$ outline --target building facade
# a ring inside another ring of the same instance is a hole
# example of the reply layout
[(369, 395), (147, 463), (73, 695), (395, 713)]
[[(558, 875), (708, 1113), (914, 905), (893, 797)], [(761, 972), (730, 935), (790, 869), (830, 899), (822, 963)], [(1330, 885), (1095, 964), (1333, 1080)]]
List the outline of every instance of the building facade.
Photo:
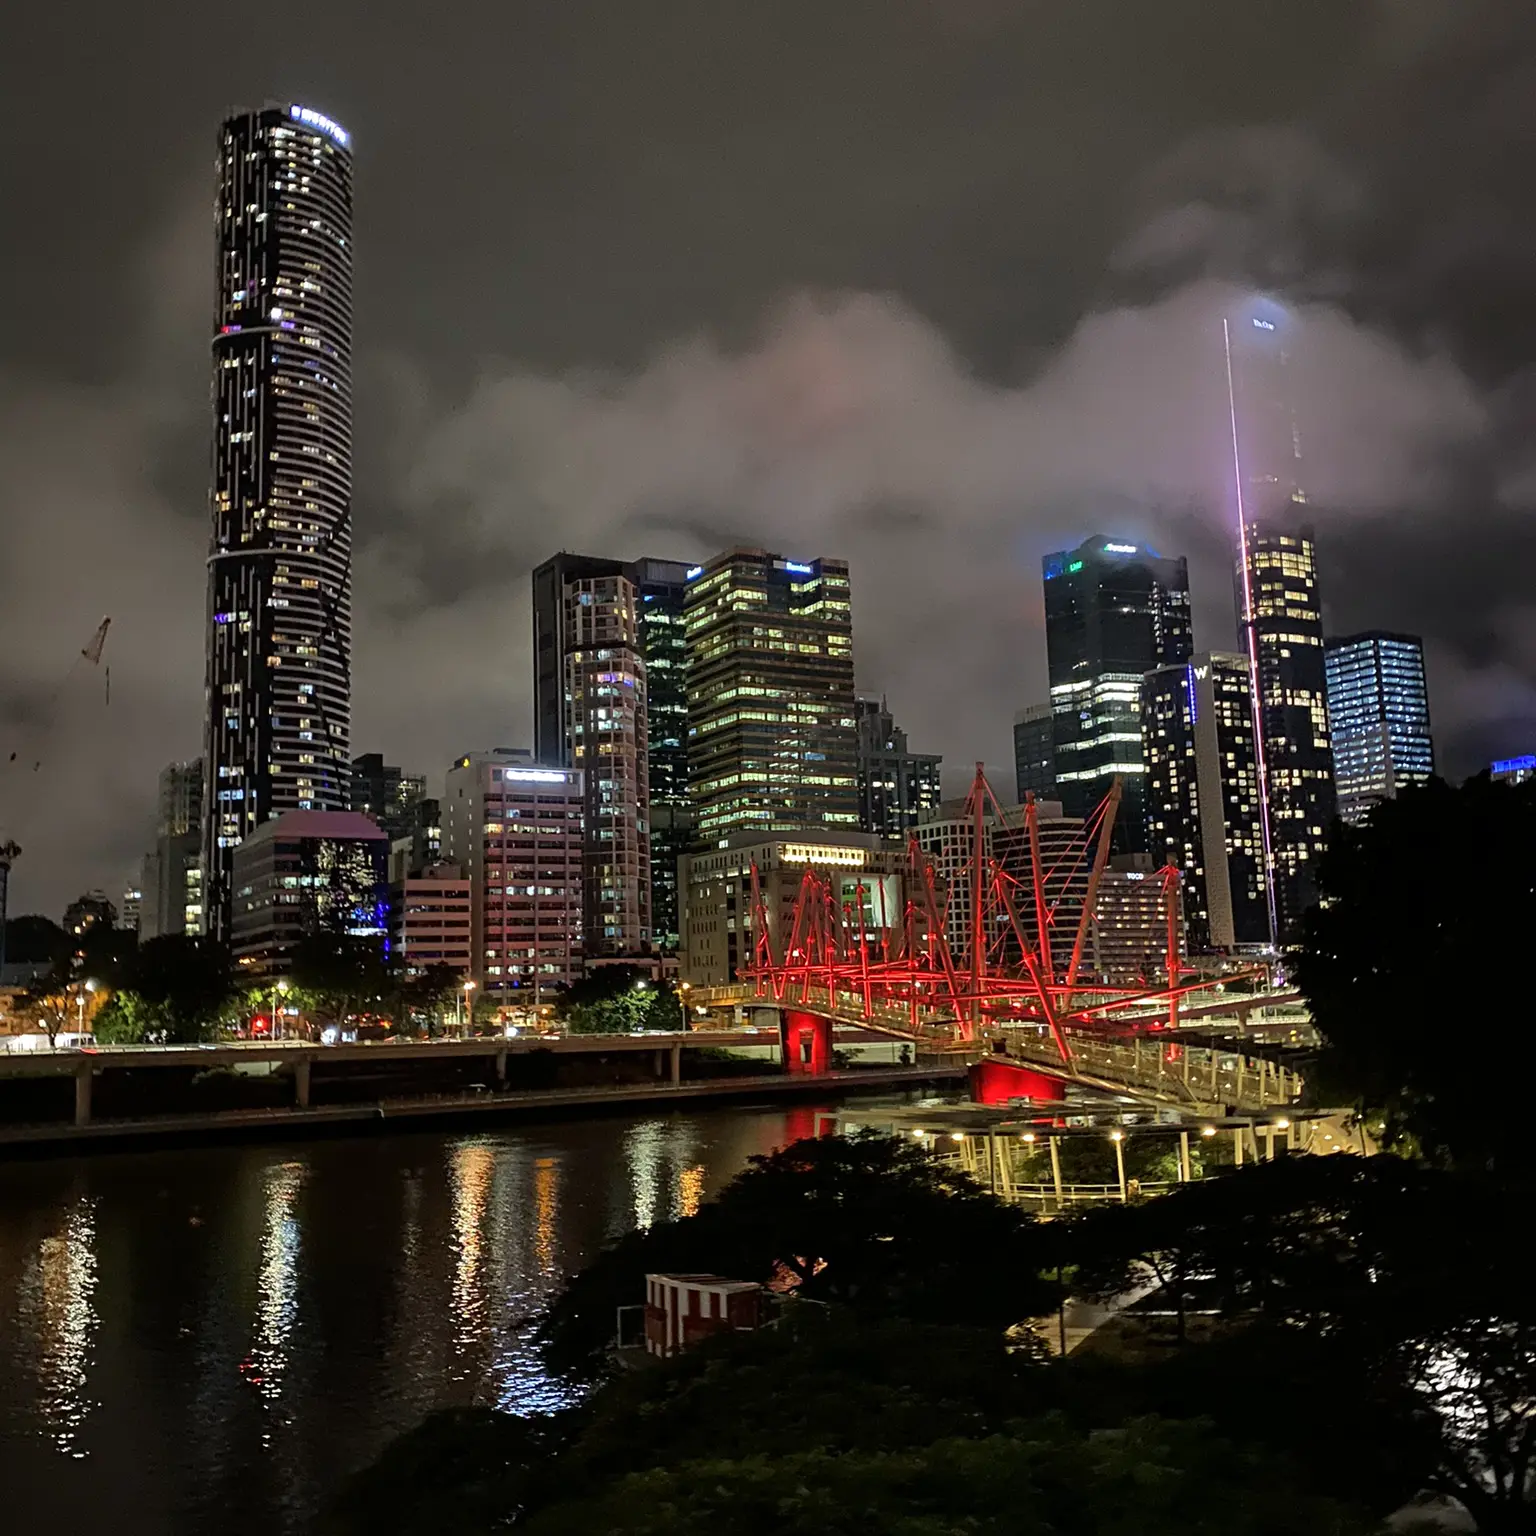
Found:
[(1321, 613), (1314, 542), (1307, 524), (1307, 497), (1303, 485), (1301, 441), (1289, 379), (1291, 322), (1283, 308), (1257, 300), (1223, 319), (1238, 556), (1236, 586), (1239, 631), (1252, 678), (1262, 826), (1269, 874), (1267, 893), (1272, 939), (1281, 945), (1295, 941), (1302, 913), (1316, 900), (1315, 871), (1336, 806)]
[(155, 843), (141, 863), (139, 885), (141, 893), (139, 935), (141, 940), (180, 934), (196, 935), (202, 932), (202, 886), (203, 762), (199, 760), (171, 763), (159, 774), (158, 815)]
[(434, 966), (447, 966), (462, 978), (469, 978), (473, 968), (472, 899), (470, 878), (457, 865), (437, 864), (417, 873), (391, 874), (391, 950), (407, 976), (418, 976)]
[(1251, 524), (1246, 533), (1240, 580), (1245, 606), (1241, 626), (1256, 688), (1255, 716), (1262, 824), (1267, 834), (1274, 941), (1285, 946), (1297, 940), (1302, 915), (1317, 901), (1316, 870), (1336, 808), (1322, 620), (1313, 541), (1309, 529), (1286, 532)]
[(1249, 666), (1245, 656), (1211, 652), (1150, 673), (1143, 682), (1142, 709), (1149, 849), (1157, 865), (1172, 863), (1180, 869), (1185, 932), (1191, 952), (1269, 945), (1270, 933), (1265, 857)]
[(448, 771), (442, 805), (444, 861), (463, 869), (471, 885), (472, 977), (481, 995), (497, 1006), (532, 1006), (544, 1000), (546, 988), (568, 984), (579, 973), (582, 945), (584, 787), (580, 770), (538, 766), (527, 752), (510, 748), (461, 756)]
[(1422, 640), (1415, 636), (1376, 631), (1328, 640), (1325, 645), (1327, 695), (1338, 813), (1345, 822), (1356, 823), (1364, 819), (1374, 803), (1394, 797), (1404, 785), (1424, 782), (1434, 775), (1434, 758)]
[(213, 330), (213, 441), (207, 623), (203, 891), (207, 931), (229, 938), (234, 848), (266, 821), (291, 811), (341, 811), (349, 807), (351, 676), (351, 525), (352, 163), (350, 138), (343, 128), (313, 109), (293, 104), (230, 117), (221, 128), (218, 163), (216, 303)]
[(389, 911), (387, 870), (388, 838), (369, 818), (349, 811), (291, 811), (263, 824), (237, 847), (233, 867), (235, 885), (230, 927), (231, 948), (240, 976), (276, 976), (286, 972), (292, 947), (306, 936), (323, 930), (387, 942)]
[(724, 985), (737, 979), (740, 968), (752, 964), (756, 936), (753, 926), (752, 871), (755, 865), (774, 952), (781, 960), (793, 926), (793, 913), (807, 869), (813, 869), (835, 886), (840, 905), (856, 912), (861, 901), (867, 942), (874, 951), (888, 931), (898, 943), (907, 897), (905, 852), (874, 835), (852, 831), (783, 836), (739, 833), (683, 859), (684, 918), (680, 973), (692, 985)]
[[(623, 918), (617, 935), (598, 932), (615, 924), (589, 912), (588, 933), (599, 933), (609, 953), (637, 952), (648, 945), (675, 950), (679, 939), (677, 860), (692, 842), (692, 807), (687, 788), (685, 642), (682, 613), (688, 567), (684, 563), (651, 558), (627, 562), (561, 553), (537, 567), (533, 577), (535, 684), (535, 756), (541, 761), (592, 769), (577, 759), (578, 734), (604, 721), (612, 706), (608, 696), (588, 695), (588, 688), (605, 689), (600, 673), (615, 670), (592, 661), (590, 683), (579, 688), (570, 673), (579, 628), (591, 629), (591, 616), (579, 614), (571, 594), (596, 597), (599, 585), (627, 582), (631, 630), (621, 647), (601, 646), (644, 681), (634, 700), (642, 708), (633, 725), (621, 724), (622, 730), (644, 731), (644, 748), (617, 742), (619, 757), (644, 772), (646, 805), (635, 854), (645, 864), (645, 923)], [(587, 788), (598, 801), (588, 829), (601, 833), (605, 825), (600, 780)], [(593, 839), (600, 855), (613, 839)], [(637, 891), (630, 905), (637, 912), (643, 900)]]
[(1519, 784), (1536, 777), (1536, 755), (1527, 754), (1516, 758), (1495, 761), (1490, 766), (1489, 772), (1492, 781)]
[(798, 563), (758, 549), (734, 549), (692, 569), (685, 604), (690, 783), (699, 840), (705, 847), (738, 832), (857, 830), (859, 816), (850, 587), (846, 561), (824, 559)]
[(1017, 798), (1021, 804), (1031, 792), (1039, 799), (1056, 799), (1056, 781), (1054, 739), (1054, 717), (1052, 705), (1048, 702), (1028, 707), (1016, 714), (1013, 731)]
[(884, 700), (856, 699), (857, 741), (857, 766), (861, 829), (888, 838), (906, 840), (920, 819), (937, 808), (941, 800), (941, 756), (910, 752), (906, 732), (897, 726)]
[(392, 840), (411, 835), (416, 823), (417, 807), (425, 797), (426, 785), (424, 776), (403, 773), (397, 765), (387, 765), (381, 753), (356, 756), (351, 763), (350, 792), (350, 808), (375, 820)]
[[(1163, 873), (1153, 868), (1153, 858), (1145, 853), (1116, 857), (1101, 875), (1095, 902), (1090, 970), (1101, 981), (1114, 986), (1156, 986), (1167, 980), (1168, 916)], [(1175, 955), (1181, 962), (1185, 951), (1183, 903), (1175, 907)]]
[(1057, 792), (1068, 815), (1087, 818), (1120, 777), (1123, 795), (1115, 833), (1116, 851), (1144, 851), (1145, 826), (1139, 707), (1142, 676), (1152, 669), (1187, 660), (1193, 650), (1187, 565), (1184, 558), (1165, 558), (1144, 547), (1095, 535), (1073, 550), (1047, 556), (1043, 563), (1048, 664), (1053, 718), (1053, 755)]

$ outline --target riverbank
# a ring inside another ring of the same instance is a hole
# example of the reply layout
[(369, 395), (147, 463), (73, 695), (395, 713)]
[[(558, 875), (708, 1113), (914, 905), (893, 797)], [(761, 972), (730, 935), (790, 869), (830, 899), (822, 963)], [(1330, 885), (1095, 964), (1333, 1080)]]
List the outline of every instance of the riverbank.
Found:
[(950, 1088), (965, 1081), (965, 1068), (911, 1067), (713, 1079), (681, 1083), (637, 1083), (580, 1088), (458, 1094), (353, 1104), (275, 1107), (124, 1119), (96, 1119), (82, 1125), (59, 1123), (0, 1126), (0, 1157), (38, 1152), (155, 1145), (178, 1142), (374, 1132), (506, 1121), (523, 1122), (637, 1108), (771, 1099), (844, 1097), (861, 1093), (909, 1089), (929, 1084)]

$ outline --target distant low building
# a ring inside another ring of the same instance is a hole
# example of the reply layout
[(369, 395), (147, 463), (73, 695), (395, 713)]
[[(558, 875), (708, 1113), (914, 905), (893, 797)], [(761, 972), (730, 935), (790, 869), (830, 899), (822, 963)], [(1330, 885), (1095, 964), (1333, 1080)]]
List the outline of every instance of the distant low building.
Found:
[(1536, 777), (1536, 755), (1527, 755), (1493, 762), (1490, 766), (1490, 777), (1495, 781), (1519, 784)]
[(82, 937), (94, 927), (113, 928), (117, 925), (118, 910), (102, 890), (93, 890), (83, 894), (68, 906), (64, 913), (62, 926), (71, 937)]
[(756, 935), (753, 928), (752, 873), (754, 865), (776, 955), (782, 958), (792, 930), (794, 908), (807, 868), (814, 869), (837, 888), (840, 903), (856, 911), (861, 889), (865, 930), (873, 950), (886, 930), (900, 931), (906, 905), (905, 852), (900, 846), (863, 832), (825, 832), (768, 836), (742, 832), (724, 840), (724, 845), (685, 856), (680, 862), (684, 900), (681, 975), (692, 985), (724, 985), (736, 980), (741, 969), (751, 965)]
[(350, 811), (292, 811), (263, 824), (236, 848), (233, 867), (232, 949), (237, 964), (252, 974), (277, 976), (287, 969), (289, 952), (301, 938), (325, 928), (386, 942), (388, 914), (387, 836), (369, 817)]

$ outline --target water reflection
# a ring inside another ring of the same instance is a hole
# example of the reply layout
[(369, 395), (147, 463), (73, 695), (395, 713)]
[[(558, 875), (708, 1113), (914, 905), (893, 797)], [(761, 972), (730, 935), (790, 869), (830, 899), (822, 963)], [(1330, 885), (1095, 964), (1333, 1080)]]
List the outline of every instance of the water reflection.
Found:
[(623, 1224), (644, 1230), (661, 1221), (673, 1220), (696, 1211), (703, 1192), (703, 1166), (693, 1161), (697, 1142), (696, 1132), (687, 1122), (674, 1119), (644, 1121), (631, 1128), (624, 1141), (632, 1196), (632, 1219)]
[(79, 1437), (94, 1404), (87, 1394), (88, 1375), (100, 1319), (94, 1305), (97, 1283), (96, 1222), (95, 1201), (79, 1196), (67, 1210), (61, 1228), (42, 1239), (23, 1274), (19, 1304), (22, 1337), (35, 1340), (40, 1433), (60, 1452), (81, 1460), (89, 1454)]
[[(433, 1409), (475, 1403), (532, 1413), (569, 1402), (569, 1389), (548, 1375), (532, 1336), (532, 1321), (566, 1275), (590, 1261), (609, 1237), (694, 1211), (757, 1154), (793, 1135), (792, 1113), (780, 1107), (736, 1107), (726, 1111), (598, 1120), (469, 1134), (412, 1134), (308, 1143), (300, 1150), (250, 1144), (0, 1164), (0, 1378), (0, 1481), (9, 1509), (47, 1509), (57, 1531), (110, 1529), (118, 1536), (299, 1536), (338, 1481)], [(81, 1457), (61, 1479), (60, 1454)]]
[(487, 1246), (486, 1220), (496, 1166), (496, 1153), (490, 1145), (480, 1142), (464, 1142), (453, 1148), (450, 1157), (452, 1216), (452, 1240), (456, 1256), (452, 1284), (453, 1353), (455, 1357), (454, 1380), (463, 1381), (470, 1375), (469, 1357), (484, 1336), (489, 1301), (482, 1274)]
[[(263, 1223), (257, 1277), (255, 1331), (250, 1351), (240, 1370), (270, 1411), (278, 1408), (289, 1363), (289, 1342), (298, 1316), (298, 1269), (301, 1246), (301, 1230), (297, 1207), (305, 1176), (304, 1164), (288, 1162), (266, 1170), (263, 1194)], [(263, 1433), (263, 1444), (270, 1444), (270, 1423)]]

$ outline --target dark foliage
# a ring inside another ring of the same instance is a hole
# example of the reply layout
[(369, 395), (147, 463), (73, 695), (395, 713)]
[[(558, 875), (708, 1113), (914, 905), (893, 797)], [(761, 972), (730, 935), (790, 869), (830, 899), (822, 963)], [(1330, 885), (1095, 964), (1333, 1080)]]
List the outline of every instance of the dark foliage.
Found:
[[(1319, 872), (1323, 903), (1309, 914), (1296, 975), (1328, 1046), (1322, 1078), (1384, 1126), (1389, 1139), (1417, 1146), (1435, 1160), (1475, 1166), (1519, 1168), (1527, 1155), (1520, 1116), (1500, 1112), (1492, 1086), (1501, 1081), (1525, 1081), (1536, 1067), (1536, 1039), (1520, 1007), (1475, 1001), (1477, 972), (1495, 957), (1525, 957), (1536, 928), (1536, 888), (1529, 853), (1536, 845), (1536, 782), (1511, 787), (1482, 775), (1457, 789), (1437, 780), (1377, 806), (1363, 827), (1338, 826)], [(1478, 1027), (1467, 1029), (1469, 999)]]
[(857, 1137), (808, 1139), (760, 1158), (695, 1216), (625, 1236), (572, 1281), (541, 1324), (548, 1357), (558, 1368), (583, 1375), (598, 1367), (614, 1330), (615, 1309), (640, 1299), (646, 1272), (714, 1272), (741, 1279), (785, 1283), (804, 1299), (847, 1305), (863, 1313), (927, 1321), (948, 1321), (961, 1297), (970, 1322), (1001, 1328), (1053, 1306), (1054, 1289), (1039, 1277), (1046, 1252), (1035, 1223), (989, 1196), (962, 1174), (939, 1168), (912, 1142), (866, 1133)]

